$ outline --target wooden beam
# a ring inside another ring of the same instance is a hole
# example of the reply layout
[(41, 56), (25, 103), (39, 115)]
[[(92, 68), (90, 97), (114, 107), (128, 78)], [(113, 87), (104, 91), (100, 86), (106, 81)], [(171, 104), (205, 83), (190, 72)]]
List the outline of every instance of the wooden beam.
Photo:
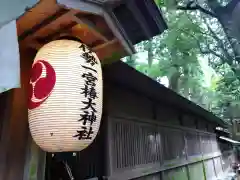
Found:
[(38, 42), (31, 39), (32, 40), (28, 39), (30, 40), (27, 40), (20, 42), (20, 47), (25, 48), (32, 48), (37, 50), (41, 48), (43, 45), (39, 43)]
[(88, 26), (84, 24), (82, 25), (78, 24), (74, 26), (71, 30), (71, 35), (78, 38), (87, 45), (91, 47), (93, 47), (92, 44), (94, 45), (95, 43), (96, 42), (100, 40), (103, 42), (99, 43), (101, 44), (105, 42), (103, 41), (102, 40), (90, 31), (89, 30)]
[(66, 7), (70, 9), (72, 8), (73, 9), (77, 9), (81, 11), (93, 14), (100, 15), (104, 12), (103, 11), (102, 7), (99, 6), (95, 4), (81, 1), (77, 0), (57, 0), (57, 3)]
[(53, 31), (61, 29), (65, 27), (70, 24), (71, 24), (71, 17), (74, 13), (75, 14), (79, 12), (76, 10), (69, 10), (68, 12), (59, 17), (54, 21), (53, 21), (49, 24), (37, 31), (33, 36), (44, 36), (44, 37), (48, 35), (53, 33)]
[(39, 27), (34, 33), (35, 34), (31, 34), (31, 36), (27, 36), (26, 38), (21, 41), (25, 44), (26, 44), (33, 40), (38, 40), (40, 44), (41, 43), (45, 43), (51, 40), (55, 37), (56, 37), (61, 33), (71, 29), (75, 24), (76, 26), (76, 22), (72, 22), (70, 21), (73, 14), (80, 12), (76, 10), (67, 10), (66, 13), (60, 15), (60, 16), (54, 18), (56, 18), (55, 20), (50, 22), (44, 26)]
[(61, 8), (63, 9), (60, 9), (55, 13), (50, 16), (49, 16), (40, 23), (35, 25), (31, 28), (23, 32), (19, 37), (19, 41), (23, 40), (27, 37), (33, 34), (42, 28), (49, 24), (53, 21), (60, 17), (61, 16), (69, 11), (70, 10), (65, 9)]
[(39, 43), (36, 41), (31, 41), (28, 43), (26, 44), (29, 44), (29, 47), (39, 50), (37, 49), (40, 49), (43, 45)]
[(41, 43), (46, 43), (57, 38), (62, 34), (64, 34), (62, 33), (68, 34), (67, 32), (69, 31), (70, 33), (71, 28), (77, 24), (74, 22), (70, 22), (72, 23), (63, 26), (52, 33), (51, 33), (46, 36), (42, 36), (44, 37), (37, 38), (37, 42), (38, 41)]
[(98, 56), (100, 60), (103, 60), (111, 58), (118, 58), (119, 61), (121, 55), (122, 58), (126, 53), (122, 47), (121, 43), (118, 41), (114, 42), (116, 43), (109, 43), (109, 44), (104, 46), (104, 45), (100, 48), (95, 51)]
[(118, 42), (118, 41), (116, 38), (112, 40), (105, 43), (92, 48), (93, 51), (97, 51), (103, 48), (107, 48), (106, 47)]
[(18, 36), (28, 29), (29, 29), (42, 21), (49, 16), (50, 16), (56, 12), (60, 9), (60, 7), (56, 2), (56, 0), (40, 0), (39, 3), (34, 6), (35, 7), (29, 8), (29, 7), (25, 9), (26, 12), (21, 16), (18, 18), (17, 19), (18, 29), (17, 27), (18, 32)]
[(132, 43), (127, 39), (123, 29), (120, 29), (119, 25), (116, 21), (115, 23), (116, 20), (113, 13), (112, 12), (108, 12), (104, 11), (103, 14), (103, 16), (107, 24), (112, 31), (115, 36), (116, 37), (118, 38), (125, 49), (126, 49), (127, 53), (131, 55), (132, 54), (136, 53), (135, 49)]
[(82, 25), (87, 25), (89, 30), (96, 36), (100, 39), (104, 41), (104, 42), (108, 42), (108, 39), (98, 31), (95, 25), (88, 20), (87, 19), (76, 17), (75, 15), (71, 17), (73, 18), (73, 20), (79, 24)]

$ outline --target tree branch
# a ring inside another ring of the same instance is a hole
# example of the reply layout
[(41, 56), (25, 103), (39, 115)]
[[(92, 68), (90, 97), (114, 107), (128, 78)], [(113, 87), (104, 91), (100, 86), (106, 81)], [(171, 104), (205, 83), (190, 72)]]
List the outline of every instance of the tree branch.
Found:
[(193, 35), (183, 30), (182, 31), (182, 32), (187, 34), (194, 38), (196, 40), (197, 44), (197, 46), (198, 46), (201, 53), (206, 55), (207, 54), (212, 54), (216, 56), (217, 57), (218, 57), (223, 60), (223, 58), (226, 62), (227, 61), (226, 57), (222, 55), (217, 53), (216, 51), (211, 49), (208, 44), (208, 48), (207, 49), (203, 49), (201, 45), (201, 44), (197, 38), (198, 37), (196, 37)]
[(220, 12), (225, 8), (223, 7), (222, 7), (220, 3), (219, 4), (218, 0), (207, 0), (207, 3), (212, 12), (214, 12), (216, 14), (222, 13)]
[(237, 5), (240, 1), (240, 0), (232, 0), (223, 8), (228, 12), (233, 12), (233, 11)]
[(221, 45), (223, 45), (223, 47), (222, 51), (225, 51), (224, 55), (218, 54), (215, 50), (211, 49), (209, 44), (207, 45), (208, 47), (207, 49), (203, 49), (200, 42), (199, 41), (195, 36), (183, 30), (181, 31), (184, 33), (188, 34), (193, 37), (196, 41), (198, 45), (199, 49), (201, 53), (206, 55), (207, 54), (211, 54), (221, 59), (221, 60), (225, 60), (225, 62), (229, 65), (231, 69), (239, 80), (240, 80), (240, 76), (237, 75), (239, 74), (237, 69), (232, 66), (233, 63), (232, 58), (229, 54), (225, 48), (223, 43), (222, 43), (221, 39), (218, 38), (218, 37), (212, 29), (210, 28), (212, 32), (210, 33), (214, 33), (216, 36), (214, 37), (218, 39), (215, 40), (219, 40), (218, 44), (219, 43), (221, 42)]
[(209, 11), (206, 9), (197, 4), (196, 3), (195, 5), (193, 1), (191, 1), (185, 6), (177, 6), (177, 9), (180, 10), (198, 10), (206, 14), (216, 18), (217, 17), (216, 14), (210, 11)]
[(207, 49), (200, 48), (200, 51), (201, 53), (206, 55), (207, 54), (212, 54), (217, 57), (221, 59), (222, 60), (223, 59), (227, 59), (225, 57), (220, 54), (219, 55), (216, 51), (212, 50), (209, 46)]
[(205, 23), (212, 36), (216, 41), (221, 50), (225, 57), (224, 60), (225, 58), (225, 62), (226, 60), (228, 64), (229, 62), (229, 65), (232, 65), (233, 61), (234, 58), (231, 56), (225, 47), (224, 43), (222, 41), (218, 36), (215, 31), (211, 28), (206, 19), (207, 18), (203, 18), (203, 20)]

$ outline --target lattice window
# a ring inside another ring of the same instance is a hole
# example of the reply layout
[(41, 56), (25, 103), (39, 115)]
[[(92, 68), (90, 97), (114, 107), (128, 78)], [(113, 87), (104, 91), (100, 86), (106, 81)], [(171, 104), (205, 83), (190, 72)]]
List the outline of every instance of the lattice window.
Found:
[(187, 132), (185, 135), (185, 136), (187, 143), (187, 150), (188, 156), (190, 156), (201, 155), (200, 140), (199, 134), (195, 132)]
[(210, 135), (206, 134), (202, 134), (201, 137), (201, 149), (203, 153), (204, 154), (208, 154), (213, 152), (212, 148), (211, 137)]
[(210, 180), (214, 178), (215, 176), (216, 178), (215, 172), (213, 159), (209, 159), (211, 160), (208, 160), (204, 162), (206, 175), (207, 180)]
[(161, 135), (160, 130), (155, 126), (151, 126), (147, 124), (143, 124), (134, 122), (121, 121), (113, 121), (113, 127), (112, 132), (114, 145), (113, 146), (113, 160), (114, 168), (117, 169), (129, 167), (134, 167), (137, 165), (160, 162), (161, 156)]
[(221, 163), (222, 165), (221, 159), (222, 158), (218, 157), (214, 159), (214, 161), (216, 173), (218, 176), (223, 172), (222, 166)]
[(217, 141), (216, 136), (212, 135), (214, 136), (211, 136), (212, 150), (212, 152), (219, 152), (219, 146)]
[(170, 160), (186, 158), (186, 150), (185, 145), (184, 136), (183, 132), (179, 130), (175, 130), (168, 128), (164, 128), (164, 141), (163, 152), (164, 152), (163, 156), (164, 160)]
[(117, 119), (111, 119), (112, 125), (111, 137), (113, 141), (112, 142), (112, 155), (111, 153), (113, 165), (114, 170), (126, 168), (134, 168), (137, 166), (145, 165), (151, 163), (159, 163), (160, 166), (164, 160), (166, 164), (167, 163), (173, 160), (186, 159), (187, 153), (189, 157), (190, 156), (201, 155), (202, 152), (205, 155), (218, 151), (218, 147), (216, 137), (210, 134), (200, 133), (192, 131), (186, 131), (177, 129), (162, 127), (148, 123), (142, 123), (134, 121), (115, 118)]
[(189, 165), (189, 172), (190, 180), (204, 180), (205, 178), (204, 179), (204, 174), (202, 162), (198, 163), (197, 163)]
[(228, 169), (227, 168), (230, 166), (230, 162), (228, 158), (229, 157), (223, 157), (222, 162), (222, 164), (224, 171)]
[(144, 143), (142, 149), (144, 153), (144, 164), (158, 162), (160, 161), (161, 143), (161, 135), (160, 131), (156, 131), (159, 130), (155, 127), (145, 126), (142, 125), (141, 127), (141, 131), (143, 136), (143, 139), (142, 139)]

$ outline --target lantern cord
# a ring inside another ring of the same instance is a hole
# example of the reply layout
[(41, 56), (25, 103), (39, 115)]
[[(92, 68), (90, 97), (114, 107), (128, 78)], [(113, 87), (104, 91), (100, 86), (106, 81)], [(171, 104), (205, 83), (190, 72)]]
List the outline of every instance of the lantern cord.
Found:
[(69, 176), (70, 180), (74, 180), (74, 177), (73, 177), (71, 169), (67, 163), (68, 162), (64, 162), (63, 160), (63, 162), (65, 165), (65, 167)]

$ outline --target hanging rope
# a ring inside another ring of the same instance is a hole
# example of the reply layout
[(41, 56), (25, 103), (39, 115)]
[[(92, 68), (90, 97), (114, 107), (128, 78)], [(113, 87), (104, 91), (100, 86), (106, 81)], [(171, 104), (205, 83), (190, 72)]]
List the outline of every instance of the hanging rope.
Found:
[[(71, 169), (67, 162), (69, 161), (72, 156), (75, 156), (75, 153), (67, 152), (69, 153), (58, 153), (52, 154), (52, 158), (54, 158), (56, 163), (58, 164), (58, 174), (59, 177), (64, 179), (69, 178), (69, 180), (73, 180), (75, 179), (74, 177)], [(63, 169), (63, 171), (61, 171), (62, 167)], [(61, 172), (59, 172), (60, 169)], [(67, 171), (64, 171), (65, 170)]]
[(69, 176), (70, 180), (74, 180), (74, 177), (73, 177), (71, 169), (67, 163), (68, 162), (64, 162), (63, 160), (63, 162), (65, 165), (65, 167)]

